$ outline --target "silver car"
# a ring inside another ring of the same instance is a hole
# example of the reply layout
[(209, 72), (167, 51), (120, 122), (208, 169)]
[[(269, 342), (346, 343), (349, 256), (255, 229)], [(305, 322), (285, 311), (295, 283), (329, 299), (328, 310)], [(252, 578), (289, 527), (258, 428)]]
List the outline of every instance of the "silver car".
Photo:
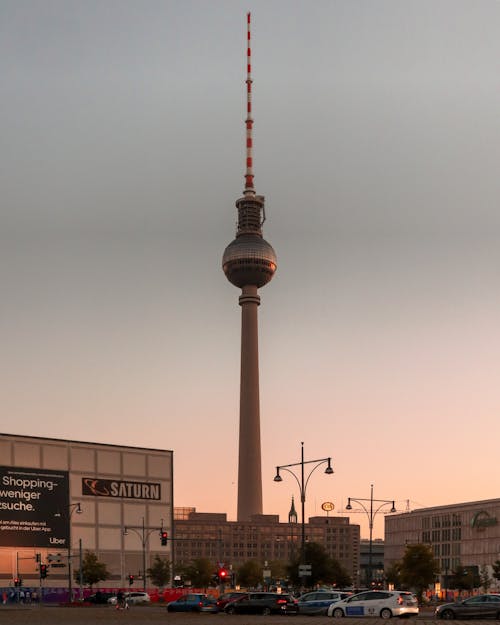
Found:
[(315, 591), (306, 593), (300, 596), (297, 601), (299, 610), (299, 614), (318, 615), (326, 615), (330, 605), (343, 599), (348, 597), (351, 593), (346, 592), (322, 590)]

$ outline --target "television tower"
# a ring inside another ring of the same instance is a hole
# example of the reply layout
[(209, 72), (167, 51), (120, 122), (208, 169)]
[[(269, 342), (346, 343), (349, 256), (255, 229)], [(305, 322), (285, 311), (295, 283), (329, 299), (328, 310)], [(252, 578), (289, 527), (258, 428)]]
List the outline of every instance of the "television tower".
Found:
[(228, 280), (234, 285), (242, 290), (239, 301), (242, 311), (241, 342), (240, 403), (237, 521), (248, 521), (252, 515), (262, 514), (262, 489), (259, 388), (258, 337), (258, 321), (257, 308), (260, 304), (258, 289), (266, 284), (272, 279), (277, 267), (276, 255), (272, 247), (263, 237), (262, 226), (265, 220), (264, 197), (255, 194), (252, 156), (253, 144), (252, 131), (253, 127), (251, 94), (252, 90), (251, 65), (250, 12), (247, 16), (247, 75), (246, 158), (245, 185), (242, 197), (235, 201), (238, 214), (236, 237), (225, 249), (222, 261), (223, 270)]

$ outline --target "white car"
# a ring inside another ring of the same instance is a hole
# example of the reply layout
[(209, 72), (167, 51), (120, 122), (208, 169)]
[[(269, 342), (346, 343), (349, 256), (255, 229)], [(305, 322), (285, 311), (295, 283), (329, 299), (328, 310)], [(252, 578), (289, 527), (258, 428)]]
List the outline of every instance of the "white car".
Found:
[[(142, 592), (125, 592), (124, 595), (124, 599), (129, 605), (133, 605), (145, 603), (150, 603), (150, 597), (148, 593)], [(109, 604), (116, 605), (117, 603), (117, 596), (114, 596), (107, 600)]]
[(413, 593), (406, 591), (396, 591), (374, 590), (359, 593), (332, 604), (328, 609), (327, 615), (333, 617), (380, 617), (386, 619), (396, 616), (412, 615), (416, 616), (419, 612), (418, 601)]

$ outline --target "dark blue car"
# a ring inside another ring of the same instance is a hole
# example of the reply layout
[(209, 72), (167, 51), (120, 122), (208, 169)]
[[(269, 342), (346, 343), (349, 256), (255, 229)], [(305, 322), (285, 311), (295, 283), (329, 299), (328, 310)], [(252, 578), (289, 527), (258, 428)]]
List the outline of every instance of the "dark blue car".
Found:
[(189, 593), (180, 597), (176, 600), (168, 603), (167, 607), (167, 611), (172, 612), (218, 612), (216, 601), (214, 598), (202, 593)]

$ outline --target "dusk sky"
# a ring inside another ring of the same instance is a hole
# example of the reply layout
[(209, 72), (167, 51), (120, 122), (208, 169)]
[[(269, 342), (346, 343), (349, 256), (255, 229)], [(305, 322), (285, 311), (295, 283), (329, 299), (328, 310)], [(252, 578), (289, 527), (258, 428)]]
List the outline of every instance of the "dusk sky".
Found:
[[(332, 456), (334, 476), (314, 472), (307, 487), (306, 516), (323, 514), (320, 504), (330, 500), (341, 513), (349, 497), (368, 498), (394, 499), (398, 510), (500, 497), (498, 486), (500, 325), (500, 2), (493, 0), (212, 0), (2, 0), (0, 4), (0, 160), (1, 408), (3, 432), (174, 450), (174, 504), (236, 517), (240, 334), (239, 291), (226, 280), (221, 268), (222, 253), (235, 234), (235, 200), (242, 195), (245, 152), (246, 11), (252, 11), (254, 167), (256, 191), (266, 197), (265, 237), (277, 251), (278, 269), (273, 281), (261, 290), (259, 317), (264, 512), (286, 518), (293, 495), (299, 510), (299, 487), (290, 475), (274, 484), (275, 466), (300, 461), (300, 441), (304, 441), (306, 460)], [(350, 514), (367, 538), (366, 515)], [(378, 515), (374, 535), (383, 536), (383, 514)]]

